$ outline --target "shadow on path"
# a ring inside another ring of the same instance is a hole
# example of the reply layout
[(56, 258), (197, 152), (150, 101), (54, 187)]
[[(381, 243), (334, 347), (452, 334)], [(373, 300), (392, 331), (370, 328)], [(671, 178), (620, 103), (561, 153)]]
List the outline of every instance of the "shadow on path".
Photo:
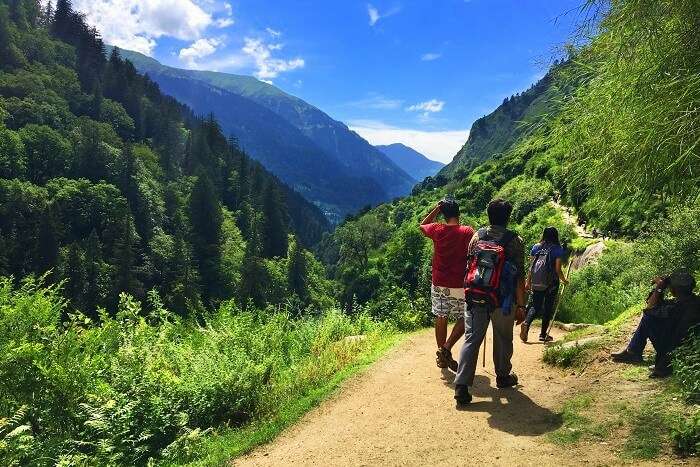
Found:
[[(466, 412), (489, 412), (488, 424), (492, 428), (518, 436), (538, 436), (555, 430), (562, 425), (561, 415), (539, 405), (518, 389), (501, 389), (491, 386), (489, 377), (481, 375), (476, 375), (471, 392), (475, 400), (466, 406), (457, 409)], [(482, 398), (489, 398), (492, 400), (483, 400)]]

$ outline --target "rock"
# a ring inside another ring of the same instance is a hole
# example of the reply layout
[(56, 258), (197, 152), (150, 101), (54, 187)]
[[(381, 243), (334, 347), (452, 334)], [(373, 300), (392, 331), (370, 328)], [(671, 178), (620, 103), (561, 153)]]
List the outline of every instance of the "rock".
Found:
[(569, 348), (579, 346), (596, 342), (602, 340), (604, 336), (595, 335), (597, 336), (591, 336), (568, 342), (564, 342), (562, 345), (562, 348)]
[(589, 245), (582, 253), (574, 256), (573, 261), (571, 267), (573, 271), (580, 269), (596, 261), (602, 254), (606, 247), (605, 243), (601, 241)]

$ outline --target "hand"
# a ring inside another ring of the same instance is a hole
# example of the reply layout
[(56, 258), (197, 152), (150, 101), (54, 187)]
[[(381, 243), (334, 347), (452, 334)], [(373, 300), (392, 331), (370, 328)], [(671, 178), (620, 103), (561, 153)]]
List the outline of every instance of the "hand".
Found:
[(531, 284), (529, 280), (526, 280), (525, 285), (525, 290), (528, 291), (531, 289)]
[(664, 276), (661, 276), (654, 278), (652, 282), (656, 285), (657, 288), (661, 289), (665, 289), (667, 286), (668, 278)]
[(524, 306), (518, 306), (515, 313), (515, 326), (519, 325), (524, 321), (526, 317), (525, 308)]

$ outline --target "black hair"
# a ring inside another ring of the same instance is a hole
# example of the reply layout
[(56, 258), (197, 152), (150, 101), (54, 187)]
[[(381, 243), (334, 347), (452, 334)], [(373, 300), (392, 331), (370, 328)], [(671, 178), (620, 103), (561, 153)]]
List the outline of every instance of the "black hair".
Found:
[(559, 235), (557, 228), (552, 226), (547, 226), (543, 231), (541, 239), (541, 242), (551, 243), (556, 245), (561, 246)]
[(511, 203), (505, 200), (499, 198), (493, 200), (488, 204), (487, 211), (490, 225), (502, 226), (504, 227), (508, 224), (512, 210), (513, 209)]
[(442, 201), (441, 206), (441, 212), (446, 220), (452, 218), (458, 218), (460, 215), (460, 208), (458, 203), (456, 200), (448, 198)]

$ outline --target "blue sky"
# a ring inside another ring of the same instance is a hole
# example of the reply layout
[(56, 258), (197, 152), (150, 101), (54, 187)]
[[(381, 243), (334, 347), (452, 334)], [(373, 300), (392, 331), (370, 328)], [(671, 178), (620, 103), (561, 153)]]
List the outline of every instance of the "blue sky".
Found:
[(581, 0), (374, 0), (370, 2), (338, 0), (265, 1), (261, 0), (74, 0), (74, 6), (86, 13), (89, 22), (98, 27), (107, 43), (141, 51), (168, 65), (253, 75), (309, 102), (350, 126), (375, 145), (402, 141), (436, 160), (449, 161), (466, 139), (473, 120), (493, 110), (507, 96), (526, 89), (542, 75), (574, 31)]

